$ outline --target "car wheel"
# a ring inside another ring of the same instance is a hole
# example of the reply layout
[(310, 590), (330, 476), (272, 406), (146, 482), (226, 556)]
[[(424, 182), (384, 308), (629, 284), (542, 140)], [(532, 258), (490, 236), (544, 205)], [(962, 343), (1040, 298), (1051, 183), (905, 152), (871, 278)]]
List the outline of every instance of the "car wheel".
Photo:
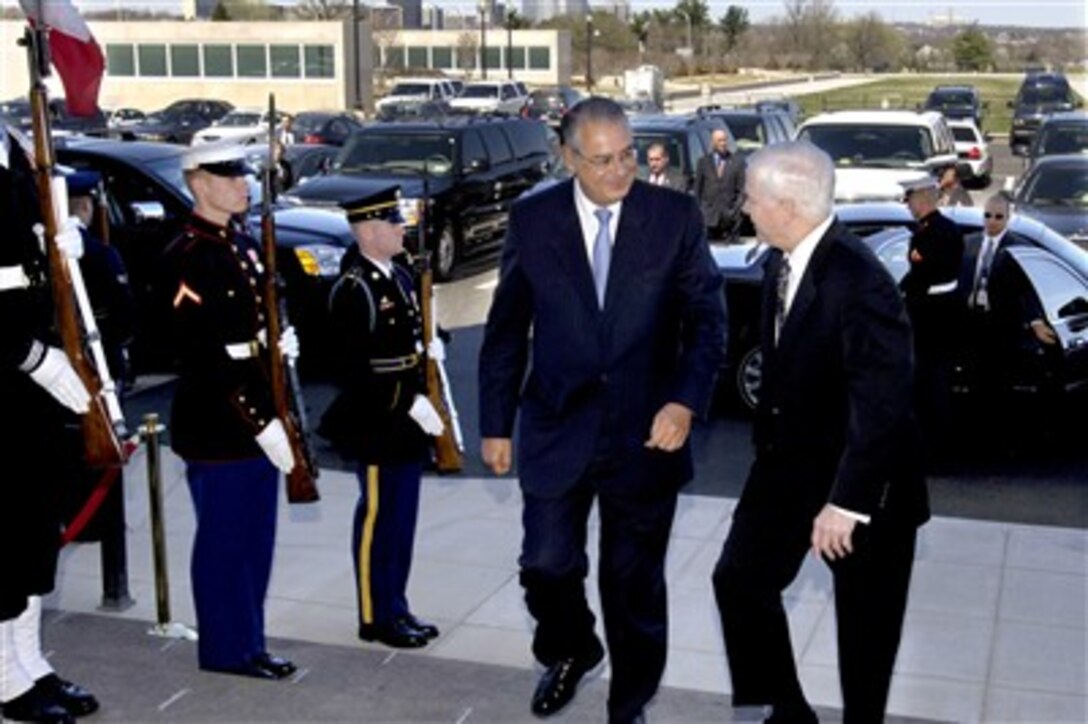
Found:
[(447, 228), (442, 231), (435, 245), (433, 269), (436, 280), (441, 281), (446, 281), (450, 279), (457, 260), (458, 252), (455, 237), (451, 229)]
[(756, 345), (742, 355), (736, 367), (735, 377), (737, 394), (739, 399), (746, 409), (751, 411), (756, 409), (762, 379), (762, 352), (760, 346)]

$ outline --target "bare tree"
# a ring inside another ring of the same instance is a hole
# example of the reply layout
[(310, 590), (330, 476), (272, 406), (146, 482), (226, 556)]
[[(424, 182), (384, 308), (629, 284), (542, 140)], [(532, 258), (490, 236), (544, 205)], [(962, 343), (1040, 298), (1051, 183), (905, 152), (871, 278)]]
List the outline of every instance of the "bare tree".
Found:
[(786, 52), (794, 56), (797, 64), (810, 68), (826, 68), (833, 49), (837, 42), (838, 19), (833, 0), (785, 0), (785, 27), (789, 47), (785, 48)]
[(353, 10), (353, 0), (300, 0), (294, 12), (298, 18), (306, 20), (337, 20), (351, 17)]

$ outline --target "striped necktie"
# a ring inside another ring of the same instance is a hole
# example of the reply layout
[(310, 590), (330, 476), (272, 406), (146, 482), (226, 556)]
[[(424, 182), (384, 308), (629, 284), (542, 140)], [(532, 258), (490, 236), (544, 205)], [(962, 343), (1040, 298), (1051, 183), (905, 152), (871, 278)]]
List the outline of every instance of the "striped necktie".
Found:
[(778, 270), (778, 274), (776, 282), (776, 294), (775, 341), (777, 345), (788, 312), (787, 301), (790, 273), (790, 266), (788, 260), (783, 256)]

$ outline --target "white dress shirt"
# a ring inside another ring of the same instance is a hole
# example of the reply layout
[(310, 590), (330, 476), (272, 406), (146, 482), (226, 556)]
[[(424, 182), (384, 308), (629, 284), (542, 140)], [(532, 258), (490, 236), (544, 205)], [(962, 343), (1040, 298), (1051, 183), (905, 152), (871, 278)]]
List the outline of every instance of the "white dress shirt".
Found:
[[(591, 270), (593, 265), (593, 248), (599, 229), (599, 221), (595, 213), (600, 207), (590, 200), (581, 189), (580, 183), (576, 179), (573, 185), (576, 209), (581, 227), (587, 257)], [(614, 249), (619, 219), (622, 207), (622, 200), (606, 207), (611, 213), (609, 221), (609, 239)]]

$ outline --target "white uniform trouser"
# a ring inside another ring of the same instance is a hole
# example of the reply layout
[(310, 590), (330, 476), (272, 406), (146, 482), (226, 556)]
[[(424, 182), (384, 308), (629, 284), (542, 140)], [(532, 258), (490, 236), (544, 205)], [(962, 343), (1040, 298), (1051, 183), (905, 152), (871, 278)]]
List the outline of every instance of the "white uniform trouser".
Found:
[(53, 672), (52, 668), (42, 655), (40, 645), (41, 596), (30, 596), (25, 610), (17, 618), (0, 622), (0, 702), (8, 702), (29, 691), (37, 680)]

